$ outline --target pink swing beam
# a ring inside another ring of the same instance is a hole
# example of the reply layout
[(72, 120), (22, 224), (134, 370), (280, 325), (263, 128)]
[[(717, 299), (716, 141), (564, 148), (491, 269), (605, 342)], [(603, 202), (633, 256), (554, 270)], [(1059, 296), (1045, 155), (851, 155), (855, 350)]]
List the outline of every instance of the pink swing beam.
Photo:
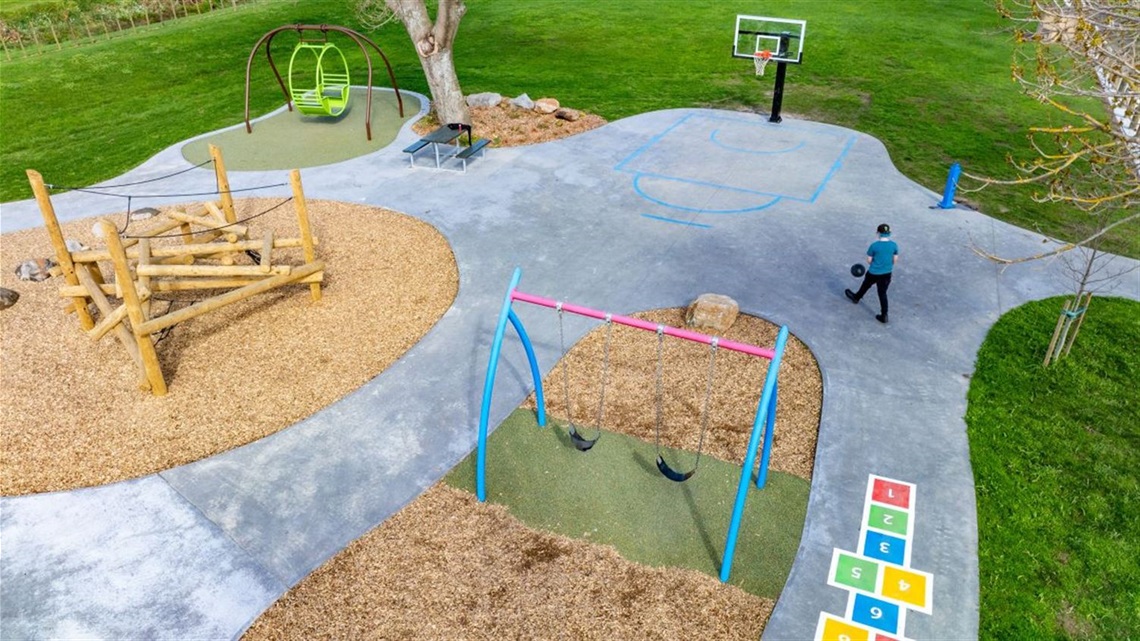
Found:
[[(601, 311), (569, 303), (561, 302), (514, 290), (511, 293), (511, 299), (554, 309), (560, 308), (564, 311), (604, 321), (608, 320), (623, 325), (639, 329), (655, 332), (661, 329), (665, 335), (705, 344), (713, 344), (714, 337), (696, 332), (664, 325), (659, 325), (646, 321), (626, 316), (611, 314)], [(715, 341), (718, 348), (739, 352), (772, 360), (775, 355), (775, 350), (732, 341), (716, 337)]]

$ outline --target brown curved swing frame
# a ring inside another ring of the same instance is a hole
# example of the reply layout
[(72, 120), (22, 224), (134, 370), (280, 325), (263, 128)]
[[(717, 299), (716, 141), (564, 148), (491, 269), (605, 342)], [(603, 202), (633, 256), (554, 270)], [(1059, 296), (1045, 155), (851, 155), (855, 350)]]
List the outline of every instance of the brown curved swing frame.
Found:
[(292, 98), (273, 60), (271, 49), (272, 39), (278, 34), (285, 31), (296, 31), (302, 40), (306, 31), (320, 31), (325, 41), (329, 31), (341, 33), (352, 39), (359, 48), (367, 63), (368, 70), (367, 85), (367, 102), (365, 120), (366, 135), (368, 140), (372, 140), (371, 123), (372, 85), (373, 71), (372, 60), (364, 44), (370, 45), (380, 55), (386, 67), (397, 98), (400, 118), (404, 117), (403, 103), (391, 65), (379, 46), (365, 36), (351, 29), (333, 25), (316, 25), (294, 24), (276, 28), (263, 35), (255, 45), (247, 61), (245, 80), (245, 94), (244, 117), (247, 133), (253, 133), (249, 115), (250, 74), (253, 61), (259, 49), (264, 43), (267, 59), (275, 77), (285, 97), (289, 111), (293, 110)]

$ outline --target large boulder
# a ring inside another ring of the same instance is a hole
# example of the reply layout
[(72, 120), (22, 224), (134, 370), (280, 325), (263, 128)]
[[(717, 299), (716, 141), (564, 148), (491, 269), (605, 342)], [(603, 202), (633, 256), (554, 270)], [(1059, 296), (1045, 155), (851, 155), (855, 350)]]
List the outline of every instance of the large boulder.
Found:
[(467, 96), (466, 101), (468, 106), (473, 107), (491, 107), (498, 106), (502, 100), (501, 94), (490, 92), (483, 92)]
[(527, 110), (532, 110), (535, 106), (535, 101), (529, 97), (527, 93), (524, 93), (512, 99), (511, 98), (510, 103), (512, 106)]
[(724, 335), (734, 323), (739, 314), (739, 307), (737, 302), (728, 296), (709, 293), (701, 295), (688, 306), (685, 316), (685, 322), (687, 326), (695, 330), (718, 336)]
[(534, 109), (541, 113), (548, 114), (552, 114), (559, 109), (560, 105), (558, 100), (551, 98), (542, 98), (534, 102), (535, 104)]

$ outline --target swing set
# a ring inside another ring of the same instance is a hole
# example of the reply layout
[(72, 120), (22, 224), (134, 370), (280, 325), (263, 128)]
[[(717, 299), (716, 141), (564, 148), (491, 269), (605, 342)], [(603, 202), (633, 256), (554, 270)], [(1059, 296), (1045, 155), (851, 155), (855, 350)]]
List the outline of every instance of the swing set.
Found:
[[(580, 451), (589, 451), (601, 438), (612, 329), (613, 323), (657, 333), (656, 397), (657, 401), (655, 439), (658, 469), (669, 481), (684, 482), (691, 478), (699, 466), (708, 420), (708, 413), (717, 349), (725, 349), (768, 359), (769, 365), (754, 420), (747, 450), (738, 485), (720, 572), (721, 582), (728, 581), (747, 496), (750, 477), (759, 449), (760, 457), (756, 480), (758, 490), (765, 487), (773, 440), (778, 392), (778, 374), (788, 335), (787, 326), (781, 327), (773, 348), (758, 347), (625, 316), (618, 315), (517, 291), (522, 272), (516, 267), (502, 305), (495, 331), (484, 386), (479, 425), (476, 465), (476, 493), (479, 501), (486, 502), (486, 467), (488, 426), (494, 382), (507, 323), (513, 326), (525, 350), (534, 383), (538, 426), (546, 427), (546, 413), (541, 374), (533, 346), (523, 325), (512, 306), (517, 301), (554, 309), (558, 313), (560, 347), (562, 352), (563, 391), (569, 413), (569, 382), (563, 324), (564, 314), (569, 313), (605, 321), (606, 326), (600, 398), (594, 434), (586, 437), (570, 419), (569, 432), (571, 443)], [(709, 345), (709, 360), (705, 396), (701, 417), (700, 439), (693, 468), (680, 472), (666, 462), (661, 450), (663, 345), (665, 335)]]
[[(329, 31), (344, 35), (357, 45), (367, 65), (365, 126), (367, 141), (372, 139), (371, 120), (373, 65), (366, 45), (370, 46), (383, 60), (396, 95), (400, 118), (404, 116), (402, 100), (391, 65), (380, 47), (366, 36), (346, 27), (324, 24), (318, 25), (294, 24), (276, 28), (263, 35), (254, 46), (247, 60), (245, 83), (245, 101), (244, 116), (247, 133), (252, 133), (249, 111), (251, 70), (254, 58), (263, 44), (270, 67), (284, 95), (288, 109), (292, 111), (294, 104), (302, 115), (322, 117), (338, 117), (343, 114), (349, 103), (351, 85), (348, 65), (344, 55), (336, 45), (328, 41)], [(272, 41), (278, 33), (295, 30), (298, 38), (291, 55), (287, 75), (287, 84), (278, 70), (271, 51)], [(315, 38), (305, 34), (318, 34)]]

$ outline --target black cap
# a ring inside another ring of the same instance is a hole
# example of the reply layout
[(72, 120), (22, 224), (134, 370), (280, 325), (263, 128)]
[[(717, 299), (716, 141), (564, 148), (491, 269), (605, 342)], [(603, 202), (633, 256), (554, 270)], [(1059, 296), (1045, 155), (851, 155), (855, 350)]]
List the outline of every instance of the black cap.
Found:
[(883, 223), (885, 224), (880, 224), (877, 228), (877, 232), (881, 235), (889, 235), (891, 232), (890, 225)]

